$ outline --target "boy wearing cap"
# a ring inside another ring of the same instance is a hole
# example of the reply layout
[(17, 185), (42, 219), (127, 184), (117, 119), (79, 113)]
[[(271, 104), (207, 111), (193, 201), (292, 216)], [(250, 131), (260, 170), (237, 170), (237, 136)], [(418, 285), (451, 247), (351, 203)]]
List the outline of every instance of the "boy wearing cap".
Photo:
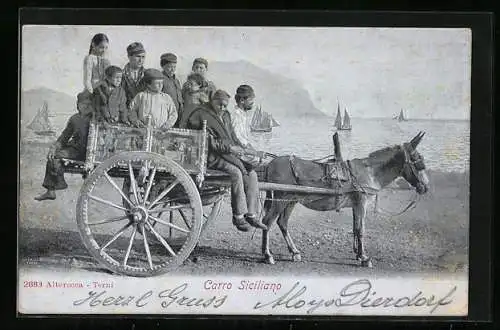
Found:
[(144, 91), (138, 93), (131, 102), (128, 118), (131, 124), (137, 127), (144, 127), (147, 123), (147, 117), (150, 116), (152, 120), (152, 124), (154, 128), (168, 129), (172, 127), (177, 120), (177, 111), (174, 103), (171, 97), (167, 94), (162, 92), (164, 76), (159, 70), (153, 69), (146, 69), (144, 72), (144, 76), (143, 80), (146, 87)]
[(77, 100), (77, 105), (78, 113), (71, 116), (65, 128), (55, 143), (51, 146), (47, 155), (47, 160), (44, 180), (42, 186), (48, 190), (34, 199), (39, 201), (48, 200), (56, 200), (56, 190), (62, 190), (67, 188), (67, 184), (64, 178), (64, 174), (61, 158), (85, 161), (88, 132), (90, 120), (93, 112), (93, 106), (92, 101), (88, 96), (88, 91), (78, 93)]
[[(205, 79), (206, 83), (201, 91), (206, 94), (206, 98), (210, 100), (213, 94), (216, 90), (215, 84), (211, 81), (207, 79), (206, 74), (208, 70), (208, 61), (203, 58), (196, 58), (193, 62), (192, 69), (192, 73), (196, 73), (201, 75)], [(198, 91), (194, 91), (190, 85), (186, 82), (183, 86), (183, 90), (182, 94), (185, 101), (192, 93), (196, 93)]]
[(126, 104), (127, 98), (124, 90), (121, 86), (122, 78), (123, 74), (122, 69), (116, 66), (108, 66), (105, 71), (105, 78), (102, 84), (94, 89), (94, 101), (97, 119), (99, 120), (103, 119), (109, 123), (113, 124), (119, 122), (126, 124), (129, 124), (128, 119), (128, 109)]
[(134, 42), (127, 47), (127, 51), (129, 62), (125, 66), (123, 70), (123, 78), (122, 85), (126, 93), (127, 101), (127, 106), (129, 106), (131, 101), (140, 91), (144, 90), (144, 86), (142, 82), (142, 79), (144, 75), (144, 64), (146, 52), (141, 42)]
[(160, 56), (160, 64), (163, 70), (164, 79), (162, 92), (168, 94), (172, 99), (174, 103), (177, 110), (178, 119), (174, 127), (178, 127), (178, 124), (183, 112), (183, 104), (182, 91), (180, 83), (175, 74), (176, 67), (177, 61), (177, 55), (170, 53), (166, 53)]
[(187, 120), (187, 128), (194, 129), (201, 129), (205, 120), (207, 124), (208, 138), (208, 150), (207, 165), (209, 168), (223, 171), (229, 174), (231, 178), (231, 203), (233, 214), (233, 224), (241, 231), (248, 231), (251, 226), (262, 229), (268, 228), (258, 220), (256, 216), (258, 209), (258, 185), (257, 174), (248, 163), (242, 161), (240, 157), (243, 151), (233, 139), (233, 134), (231, 130), (229, 114), (227, 111), (227, 107), (230, 96), (224, 90), (217, 90), (214, 94), (210, 102), (198, 106), (191, 114)]
[(245, 153), (242, 157), (245, 161), (256, 166), (260, 164), (263, 157), (263, 153), (256, 150), (254, 148), (250, 143), (249, 130), (251, 118), (253, 114), (253, 111), (255, 95), (253, 88), (248, 85), (241, 85), (237, 88), (235, 98), (236, 104), (230, 112), (231, 124), (232, 130), (234, 134), (234, 140), (244, 149)]

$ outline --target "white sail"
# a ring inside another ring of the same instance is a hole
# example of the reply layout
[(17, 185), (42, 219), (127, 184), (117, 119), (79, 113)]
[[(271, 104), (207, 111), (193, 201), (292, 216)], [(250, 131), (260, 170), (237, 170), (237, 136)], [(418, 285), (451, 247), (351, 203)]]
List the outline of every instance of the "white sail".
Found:
[(31, 122), (27, 127), (28, 128), (39, 134), (50, 134), (54, 133), (54, 128), (50, 121), (47, 102), (44, 103), (35, 116)]
[(401, 109), (398, 119), (398, 121), (405, 121), (407, 120), (404, 115), (403, 110), (404, 109)]
[(256, 111), (252, 119), (250, 127), (252, 131), (261, 132), (271, 132), (273, 127), (279, 126), (279, 123), (275, 120), (274, 119), (271, 114), (264, 111), (263, 112), (260, 106), (258, 106)]
[(340, 107), (338, 103), (337, 112), (337, 113), (334, 125), (337, 129), (341, 129), (342, 127), (342, 120), (341, 116)]
[(351, 127), (350, 118), (348, 114), (346, 109), (345, 108), (344, 115), (344, 120), (342, 125), (342, 129), (347, 130), (353, 128)]

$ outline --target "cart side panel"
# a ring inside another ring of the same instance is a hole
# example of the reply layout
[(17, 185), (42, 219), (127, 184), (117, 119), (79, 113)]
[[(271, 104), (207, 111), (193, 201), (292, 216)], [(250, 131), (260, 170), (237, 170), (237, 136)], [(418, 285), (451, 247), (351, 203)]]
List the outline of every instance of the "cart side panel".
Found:
[(121, 125), (115, 125), (105, 124), (92, 120), (90, 125), (85, 166), (87, 170), (91, 170), (98, 164), (118, 153), (129, 151), (148, 151), (163, 155), (176, 162), (182, 166), (188, 173), (204, 176), (206, 169), (207, 145), (207, 138), (205, 126), (200, 130), (196, 130), (173, 128), (166, 131), (149, 127), (145, 128), (138, 128)]
[(146, 150), (147, 132), (146, 128), (137, 128), (121, 125), (105, 125), (100, 122), (97, 126), (97, 140), (95, 146), (95, 162), (101, 162), (120, 152), (131, 151), (142, 151)]
[(151, 151), (155, 153), (163, 155), (170, 159), (175, 161), (183, 167), (187, 171), (192, 174), (196, 173), (204, 172), (204, 165), (205, 167), (204, 157), (206, 157), (203, 147), (203, 140), (204, 136), (203, 131), (173, 128), (166, 131), (154, 129), (152, 133), (151, 146)]

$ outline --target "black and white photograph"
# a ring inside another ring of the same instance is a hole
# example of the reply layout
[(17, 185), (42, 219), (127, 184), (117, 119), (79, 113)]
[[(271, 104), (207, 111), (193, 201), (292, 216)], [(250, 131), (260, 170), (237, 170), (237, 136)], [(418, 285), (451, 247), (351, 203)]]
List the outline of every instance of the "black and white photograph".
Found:
[(25, 314), (147, 314), (468, 316), (470, 119), (471, 115), (471, 29), (461, 28), (220, 26), (26, 25), (21, 26), (18, 259), (18, 312)]

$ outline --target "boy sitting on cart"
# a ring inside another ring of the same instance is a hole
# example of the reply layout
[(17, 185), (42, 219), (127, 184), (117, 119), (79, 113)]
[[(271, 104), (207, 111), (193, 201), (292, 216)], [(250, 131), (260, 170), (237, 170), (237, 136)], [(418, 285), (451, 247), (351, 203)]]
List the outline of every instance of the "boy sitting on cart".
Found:
[(47, 160), (44, 180), (42, 186), (47, 189), (46, 192), (36, 197), (34, 199), (40, 201), (47, 200), (56, 200), (56, 190), (62, 190), (67, 188), (67, 184), (64, 178), (63, 159), (68, 159), (80, 161), (85, 161), (88, 131), (90, 121), (93, 111), (93, 104), (87, 93), (83, 92), (77, 95), (77, 105), (78, 113), (70, 117), (65, 128), (55, 143), (51, 146), (47, 155)]
[(194, 129), (201, 129), (204, 121), (206, 121), (209, 140), (207, 164), (209, 168), (223, 171), (229, 174), (231, 179), (231, 205), (233, 213), (233, 224), (241, 231), (249, 231), (251, 226), (261, 229), (266, 229), (268, 228), (257, 219), (258, 203), (258, 182), (257, 175), (252, 165), (245, 162), (241, 156), (244, 152), (243, 148), (234, 140), (231, 125), (230, 115), (227, 109), (228, 102), (230, 97), (228, 93), (222, 90), (217, 90), (213, 95), (210, 102), (199, 106), (192, 112), (187, 121), (187, 128)]
[(169, 129), (176, 123), (178, 116), (176, 107), (171, 97), (167, 94), (162, 92), (164, 75), (159, 70), (153, 69), (145, 69), (144, 74), (143, 81), (146, 87), (144, 91), (138, 93), (133, 99), (130, 104), (128, 119), (133, 126), (138, 127), (145, 127), (147, 123), (147, 117), (152, 118), (152, 127), (159, 129)]
[(127, 125), (129, 124), (128, 117), (127, 99), (125, 91), (121, 85), (123, 73), (122, 69), (116, 66), (108, 66), (105, 70), (105, 79), (102, 84), (95, 88), (93, 96), (96, 115), (96, 119), (100, 120), (104, 120), (110, 124), (114, 124), (120, 122)]

